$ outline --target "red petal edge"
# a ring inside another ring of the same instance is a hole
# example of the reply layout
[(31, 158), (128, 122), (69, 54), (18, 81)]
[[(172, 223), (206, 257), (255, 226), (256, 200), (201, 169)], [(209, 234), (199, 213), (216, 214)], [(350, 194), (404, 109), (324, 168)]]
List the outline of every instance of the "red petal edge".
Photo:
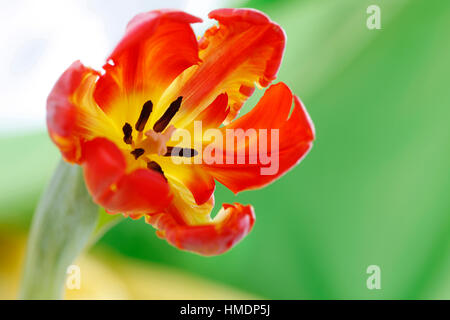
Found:
[(98, 75), (97, 71), (86, 67), (79, 61), (75, 61), (61, 76), (57, 81), (47, 99), (47, 108), (46, 121), (49, 134), (52, 140), (60, 150), (64, 158), (69, 162), (78, 162), (80, 157), (80, 142), (79, 137), (75, 134), (77, 119), (77, 111), (76, 107), (69, 99), (79, 87), (83, 80), (88, 75)]
[(126, 215), (133, 215), (146, 214), (160, 212), (168, 206), (172, 198), (170, 191), (169, 185), (163, 176), (156, 172), (145, 169), (138, 169), (129, 173), (126, 172), (126, 163), (121, 151), (117, 147), (114, 143), (104, 138), (96, 138), (87, 142), (82, 145), (82, 164), (87, 187), (95, 202), (103, 207), (110, 213), (122, 213)]
[(171, 214), (163, 213), (150, 216), (146, 216), (146, 221), (157, 229), (160, 237), (165, 238), (172, 245), (182, 250), (186, 250), (206, 256), (212, 256), (221, 254), (229, 250), (250, 232), (254, 224), (255, 220), (254, 210), (251, 205), (242, 205), (236, 202), (234, 205), (228, 204), (223, 205), (223, 212), (218, 214), (211, 224), (191, 226), (183, 224), (175, 220)]

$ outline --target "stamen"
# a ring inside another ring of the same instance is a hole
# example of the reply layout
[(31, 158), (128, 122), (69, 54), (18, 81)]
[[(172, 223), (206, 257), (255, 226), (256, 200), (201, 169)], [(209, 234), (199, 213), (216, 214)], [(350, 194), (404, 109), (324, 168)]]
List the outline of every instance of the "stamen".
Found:
[(149, 101), (145, 102), (142, 108), (139, 118), (136, 123), (135, 125), (135, 129), (140, 132), (143, 131), (151, 113), (153, 108), (153, 104), (152, 104), (151, 100), (147, 100)]
[(163, 155), (166, 156), (170, 156), (189, 157), (193, 157), (197, 155), (198, 155), (198, 151), (194, 150), (196, 149), (186, 148), (174, 147), (168, 146), (167, 148), (167, 152)]
[(172, 102), (168, 108), (158, 121), (154, 124), (153, 129), (156, 132), (162, 132), (167, 126), (175, 115), (179, 110), (181, 105), (182, 100), (182, 96), (181, 96), (176, 99), (176, 100)]
[(135, 158), (136, 160), (145, 153), (145, 150), (142, 148), (136, 148), (135, 150), (131, 151), (131, 153)]
[(147, 163), (147, 168), (154, 171), (158, 172), (163, 175), (164, 175), (164, 173), (161, 167), (158, 163), (154, 161), (151, 161)]
[(127, 144), (132, 144), (132, 128), (130, 124), (126, 122), (122, 129), (124, 134), (124, 136), (123, 141)]

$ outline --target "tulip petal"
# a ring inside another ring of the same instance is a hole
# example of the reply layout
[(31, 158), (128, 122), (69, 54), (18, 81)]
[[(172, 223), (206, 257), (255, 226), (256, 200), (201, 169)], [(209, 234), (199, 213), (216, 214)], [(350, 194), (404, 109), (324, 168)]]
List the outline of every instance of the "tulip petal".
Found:
[[(179, 74), (189, 67), (199, 62), (197, 41), (190, 24), (202, 20), (181, 11), (169, 10), (156, 10), (140, 14), (131, 20), (127, 27), (125, 35), (113, 51), (104, 67), (105, 72), (99, 79), (94, 96), (100, 107), (120, 125), (126, 122), (132, 123), (136, 122), (143, 105), (146, 101), (151, 100), (156, 105), (162, 93)], [(157, 121), (153, 117), (152, 122)]]
[(203, 170), (202, 165), (193, 163), (189, 164), (178, 163), (174, 163), (170, 157), (160, 157), (152, 156), (152, 159), (160, 165), (163, 171), (165, 176), (169, 179), (175, 180), (182, 184), (187, 188), (188, 188), (195, 201), (196, 205), (202, 205), (210, 199), (215, 189), (215, 182), (212, 176)]
[(76, 125), (78, 116), (77, 107), (73, 102), (71, 98), (79, 88), (84, 83), (93, 77), (96, 78), (97, 74), (94, 70), (87, 68), (78, 61), (76, 61), (63, 73), (54, 86), (47, 100), (47, 114), (46, 118), (49, 134), (54, 143), (57, 145), (65, 159), (70, 162), (77, 162), (81, 156), (80, 143), (80, 138), (77, 132), (80, 132), (80, 128)]
[(208, 223), (195, 225), (189, 225), (179, 221), (175, 218), (173, 214), (163, 213), (146, 217), (146, 221), (157, 229), (160, 237), (164, 238), (172, 245), (182, 250), (186, 250), (207, 256), (219, 255), (229, 250), (251, 231), (254, 224), (255, 219), (253, 207), (249, 205), (246, 206), (236, 203), (234, 205), (224, 204), (217, 216)]
[(135, 215), (159, 212), (168, 206), (172, 198), (168, 184), (164, 177), (159, 173), (151, 170), (143, 169), (138, 169), (131, 172), (126, 172), (127, 165), (124, 156), (114, 143), (104, 138), (96, 138), (82, 144), (82, 164), (87, 187), (95, 202), (103, 207), (110, 213), (122, 213), (126, 215)]
[(193, 133), (194, 127), (193, 129), (194, 121), (198, 121), (202, 123), (202, 128), (203, 130), (211, 128), (218, 128), (225, 120), (230, 112), (230, 108), (228, 106), (228, 97), (226, 93), (224, 93), (217, 96), (215, 100), (194, 119), (195, 120), (185, 127)]
[[(289, 88), (283, 83), (279, 83), (270, 87), (252, 111), (221, 129), (225, 137), (227, 128), (235, 130), (241, 129), (245, 132), (249, 129), (255, 129), (258, 134), (254, 136), (244, 144), (235, 144), (233, 152), (225, 150), (215, 150), (223, 155), (223, 164), (213, 163), (212, 159), (207, 159), (205, 154), (203, 155), (205, 163), (203, 167), (208, 173), (235, 193), (245, 190), (259, 188), (268, 184), (286, 172), (300, 161), (311, 148), (314, 137), (314, 128), (305, 108), (297, 97), (293, 97)], [(267, 150), (261, 148), (261, 143), (260, 129), (267, 129), (267, 143), (262, 146), (267, 146)], [(278, 129), (279, 143), (272, 146), (271, 134), (273, 129)], [(268, 156), (271, 163), (261, 163), (261, 151)], [(251, 155), (258, 159), (256, 163), (250, 164)], [(227, 164), (226, 157), (232, 156), (233, 163)], [(242, 164), (238, 163), (238, 157), (246, 161)], [(294, 107), (289, 117), (292, 105), (294, 99)], [(262, 174), (263, 167), (266, 173)], [(273, 171), (269, 170), (272, 165)], [(241, 158), (243, 154), (245, 159)]]
[(285, 45), (285, 34), (281, 27), (270, 20), (267, 16), (260, 12), (252, 9), (221, 9), (210, 12), (209, 17), (218, 21), (219, 25), (213, 27), (206, 31), (199, 43), (201, 63), (185, 71), (174, 83), (165, 94), (163, 100), (171, 101), (177, 96), (184, 96), (182, 108), (174, 121), (178, 121), (181, 123), (190, 122), (221, 93), (227, 93), (229, 101), (230, 111), (227, 117), (227, 123), (235, 118), (246, 99), (253, 93), (255, 86), (266, 87), (275, 79), (280, 65)]
[(93, 93), (99, 74), (94, 70), (86, 67), (77, 60), (63, 73), (56, 83), (47, 100), (47, 125), (50, 137), (58, 147), (66, 161), (73, 163), (79, 163), (81, 155), (81, 145), (83, 141), (91, 139), (97, 136), (103, 136), (117, 143), (120, 143), (122, 136), (121, 130), (105, 114), (97, 105), (93, 98)]

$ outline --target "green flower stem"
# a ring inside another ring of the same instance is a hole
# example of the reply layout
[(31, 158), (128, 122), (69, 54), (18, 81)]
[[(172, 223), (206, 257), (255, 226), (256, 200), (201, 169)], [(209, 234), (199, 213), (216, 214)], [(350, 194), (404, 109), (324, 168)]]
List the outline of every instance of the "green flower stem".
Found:
[(20, 299), (62, 299), (63, 295), (67, 269), (87, 246), (93, 243), (104, 233), (104, 229), (112, 225), (113, 220), (107, 217), (103, 210), (93, 203), (85, 185), (81, 168), (76, 165), (71, 165), (61, 160), (35, 211), (29, 236), (23, 277), (20, 295)]

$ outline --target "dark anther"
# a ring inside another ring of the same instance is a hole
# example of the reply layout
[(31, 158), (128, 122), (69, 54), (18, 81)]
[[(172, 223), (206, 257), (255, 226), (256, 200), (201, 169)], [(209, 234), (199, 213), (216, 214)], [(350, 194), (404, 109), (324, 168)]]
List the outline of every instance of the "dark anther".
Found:
[(163, 175), (164, 175), (164, 173), (162, 169), (159, 164), (154, 161), (151, 161), (147, 163), (147, 168), (154, 171), (158, 172)]
[(189, 148), (171, 147), (169, 146), (168, 145), (166, 154), (163, 155), (166, 156), (170, 156), (189, 157), (193, 157), (199, 154), (197, 150)]
[(176, 99), (176, 100), (172, 102), (168, 108), (158, 121), (154, 124), (153, 129), (156, 132), (162, 132), (167, 126), (171, 120), (173, 118), (180, 108), (182, 100), (181, 96)]
[(143, 106), (138, 120), (137, 121), (135, 125), (135, 129), (140, 132), (143, 131), (151, 113), (153, 108), (153, 105), (151, 101), (149, 99)]
[(136, 148), (135, 150), (131, 151), (131, 154), (134, 155), (135, 159), (137, 159), (145, 153), (145, 150), (141, 148)]
[(132, 128), (130, 124), (126, 122), (122, 129), (124, 134), (124, 136), (123, 141), (127, 144), (131, 144), (132, 142)]

